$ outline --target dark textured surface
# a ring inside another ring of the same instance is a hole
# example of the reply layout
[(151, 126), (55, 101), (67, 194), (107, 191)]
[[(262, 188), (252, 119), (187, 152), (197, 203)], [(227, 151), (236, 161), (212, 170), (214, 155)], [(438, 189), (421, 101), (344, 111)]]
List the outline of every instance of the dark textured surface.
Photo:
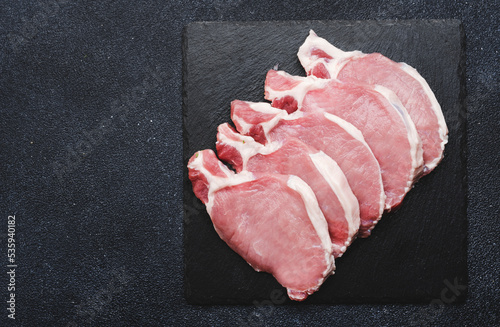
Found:
[[(498, 1), (281, 1), (99, 1), (6, 1), (0, 3), (0, 138), (1, 180), (0, 213), (2, 217), (0, 249), (2, 268), (6, 265), (5, 235), (7, 215), (16, 213), (18, 251), (17, 326), (60, 326), (233, 325), (239, 321), (255, 326), (298, 325), (377, 325), (490, 326), (498, 324), (499, 265), (498, 228), (500, 187), (498, 135), (500, 131), (500, 90), (498, 53), (500, 45)], [(182, 29), (190, 22), (209, 20), (314, 20), (419, 19), (424, 18), (456, 18), (463, 22), (466, 39), (468, 178), (468, 262), (469, 290), (466, 303), (442, 307), (438, 305), (307, 305), (271, 307), (245, 306), (196, 306), (185, 303), (183, 290), (182, 125), (181, 102), (182, 65), (181, 50)], [(73, 148), (111, 114), (112, 107), (119, 117), (78, 164), (70, 164), (60, 183), (52, 163), (65, 163)], [(152, 73), (147, 70), (159, 71), (161, 83), (130, 93)], [(6, 273), (0, 279), (0, 298), (6, 301)], [(6, 318), (7, 310), (1, 309), (0, 325), (16, 325)], [(116, 100), (127, 103), (129, 110), (116, 107)]]
[[(378, 52), (416, 67), (429, 83), (442, 107), (449, 130), (449, 141), (445, 150), (445, 158), (436, 170), (416, 185), (396, 212), (384, 216), (370, 238), (356, 241), (341, 259), (336, 261), (336, 274), (325, 282), (321, 289), (304, 303), (427, 303), (440, 296), (446, 279), (467, 287), (466, 258), (467, 223), (466, 219), (465, 146), (465, 87), (463, 40), (459, 20), (412, 21), (355, 21), (224, 23), (193, 23), (186, 28), (184, 36), (184, 165), (196, 151), (206, 148), (215, 149), (217, 126), (230, 120), (230, 100), (264, 101), (263, 88), (266, 71), (278, 64), (281, 69), (293, 74), (305, 75), (296, 55), (298, 49), (311, 29), (344, 50), (360, 49), (366, 53)], [(267, 299), (271, 291), (276, 289), (286, 295), (286, 290), (268, 275), (256, 272), (223, 243), (211, 226), (210, 219), (201, 202), (197, 203), (185, 167), (184, 186), (184, 200), (186, 208), (184, 234), (185, 238), (186, 294), (189, 304), (221, 304), (234, 303), (249, 304)], [(464, 302), (466, 295), (465, 290), (461, 290), (453, 303)]]

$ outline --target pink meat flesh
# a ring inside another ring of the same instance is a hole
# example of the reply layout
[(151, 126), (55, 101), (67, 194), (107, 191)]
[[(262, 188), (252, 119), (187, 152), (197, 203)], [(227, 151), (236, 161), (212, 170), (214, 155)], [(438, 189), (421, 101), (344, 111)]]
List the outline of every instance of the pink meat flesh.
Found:
[[(257, 178), (251, 174), (235, 174), (222, 164), (211, 150), (204, 150), (196, 153), (189, 161), (189, 177), (195, 187), (195, 194), (205, 203), (217, 233), (231, 248), (245, 259), (255, 270), (269, 272), (288, 290), (289, 297), (294, 300), (303, 300), (310, 294), (317, 290), (334, 268), (334, 263), (326, 223), (323, 216), (312, 215), (309, 211), (322, 213), (314, 203), (306, 204), (302, 194), (307, 194), (307, 185), (299, 179), (300, 183), (296, 184), (290, 183), (295, 177), (273, 174), (263, 175)], [(313, 206), (313, 210), (305, 205)]]
[(415, 125), (422, 142), (424, 166), (423, 173), (427, 174), (435, 168), (442, 158), (444, 147), (447, 142), (447, 135), (448, 131), (441, 108), (434, 94), (425, 80), (415, 69), (404, 63), (397, 63), (378, 53), (364, 54), (359, 51), (345, 52), (335, 47), (312, 31), (298, 52), (298, 56), (308, 75), (313, 75), (320, 78), (334, 78), (349, 82), (360, 82), (381, 85), (390, 89), (397, 95), (408, 112)]
[[(298, 176), (308, 184), (315, 194), (319, 204), (328, 224), (329, 233), (333, 244), (334, 257), (340, 257), (345, 251), (347, 246), (351, 243), (359, 228), (359, 206), (356, 198), (352, 192), (342, 171), (334, 161), (323, 153), (319, 152), (293, 137), (287, 139), (283, 144), (279, 142), (269, 143), (265, 146), (256, 142), (252, 137), (240, 135), (226, 123), (219, 126), (217, 137), (217, 152), (221, 160), (231, 163), (237, 172), (244, 170), (256, 173), (274, 173)], [(315, 165), (325, 166), (319, 168)], [(328, 169), (328, 173), (323, 172)]]
[(299, 104), (297, 109), (303, 112), (309, 112), (324, 111), (338, 116), (352, 124), (362, 132), (365, 140), (370, 147), (380, 166), (386, 198), (386, 209), (390, 210), (400, 205), (404, 197), (421, 172), (423, 165), (420, 140), (413, 124), (402, 105), (397, 98), (391, 91), (370, 85), (363, 85), (343, 82), (336, 80), (324, 80), (313, 77), (305, 77), (293, 76), (284, 72), (272, 70), (267, 73), (265, 88), (266, 99), (271, 100), (274, 107), (279, 107), (282, 103), (293, 101)]
[[(381, 216), (384, 208), (385, 199), (379, 165), (373, 154), (360, 133), (355, 127), (339, 118), (323, 113), (311, 113), (305, 114), (298, 112), (289, 116), (285, 111), (271, 107), (269, 103), (255, 103), (236, 100), (231, 104), (231, 117), (237, 129), (241, 134), (249, 135), (263, 143), (279, 141), (284, 142), (293, 137), (331, 157), (339, 166), (344, 173), (351, 188), (359, 203), (361, 223), (358, 236), (367, 237)], [(260, 121), (254, 118), (260, 113)]]

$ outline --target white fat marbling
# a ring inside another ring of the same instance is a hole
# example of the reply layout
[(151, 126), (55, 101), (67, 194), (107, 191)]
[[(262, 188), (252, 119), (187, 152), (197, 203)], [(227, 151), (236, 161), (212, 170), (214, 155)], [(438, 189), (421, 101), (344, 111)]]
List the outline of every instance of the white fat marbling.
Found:
[[(357, 140), (361, 142), (370, 152), (375, 159), (375, 157), (371, 149), (364, 139), (362, 132), (350, 123), (339, 117), (328, 113), (324, 113), (325, 118), (337, 124)], [(383, 187), (382, 178), (379, 179), (380, 190), (381, 190), (379, 206), (380, 209), (378, 217), (380, 218), (383, 213), (385, 207), (385, 203), (386, 197)], [(378, 161), (377, 162), (378, 165)]]
[(330, 157), (320, 150), (319, 152), (309, 155), (316, 168), (327, 182), (336, 195), (344, 211), (345, 217), (348, 223), (349, 229), (348, 233), (349, 237), (341, 251), (343, 253), (351, 242), (353, 237), (358, 231), (360, 224), (360, 213), (358, 200), (353, 193), (343, 172), (336, 162)]
[(219, 190), (223, 188), (251, 181), (255, 179), (254, 175), (250, 172), (246, 171), (236, 174), (230, 170), (224, 165), (219, 161), (218, 164), (219, 166), (226, 176), (227, 177), (221, 177), (212, 175), (203, 165), (203, 151), (198, 151), (194, 161), (188, 164), (188, 168), (198, 170), (207, 179), (208, 187), (208, 201), (206, 204), (207, 211), (211, 216), (211, 210), (213, 206), (214, 200), (214, 193)]
[[(334, 46), (326, 40), (317, 36), (313, 30), (310, 30), (309, 36), (306, 39), (300, 48), (297, 54), (299, 60), (306, 71), (310, 71), (319, 62), (323, 63), (327, 69), (330, 75), (330, 78), (336, 78), (341, 70), (348, 61), (354, 57), (361, 57), (365, 55), (360, 51), (353, 51), (349, 52), (343, 51)], [(316, 48), (322, 50), (334, 59), (326, 60), (323, 58), (314, 58), (311, 55), (311, 51)]]
[(262, 126), (264, 133), (267, 139), (269, 131), (275, 127), (281, 119), (287, 118), (288, 114), (286, 111), (272, 107), (271, 104), (264, 102), (256, 102), (252, 103), (249, 103), (250, 107), (254, 110), (262, 113), (271, 114), (275, 115), (271, 120), (258, 124)]
[(309, 185), (297, 176), (291, 175), (287, 182), (287, 186), (299, 193), (303, 201), (310, 220), (321, 242), (322, 246), (325, 251), (325, 260), (327, 264), (327, 268), (323, 274), (324, 277), (330, 274), (334, 267), (334, 260), (332, 255), (333, 247), (330, 236), (329, 235), (327, 222), (320, 208), (315, 195)]
[[(421, 85), (429, 99), (431, 103), (433, 112), (434, 112), (437, 118), (439, 127), (439, 135), (442, 141), (441, 144), (441, 148), (444, 152), (444, 148), (448, 141), (448, 130), (441, 107), (436, 98), (435, 95), (426, 81), (418, 72), (416, 69), (404, 63), (400, 63), (403, 70), (411, 76)], [(440, 157), (435, 159), (431, 162), (425, 164), (429, 170), (434, 169), (444, 157)]]
[(302, 107), (302, 103), (305, 96), (309, 91), (320, 88), (324, 87), (328, 80), (318, 78), (314, 76), (300, 77), (302, 76), (294, 76), (290, 75), (283, 71), (277, 71), (276, 73), (280, 75), (285, 76), (285, 79), (292, 79), (300, 82), (296, 86), (291, 89), (280, 91), (273, 89), (269, 87), (266, 87), (266, 91), (268, 94), (268, 98), (273, 99), (278, 99), (283, 98), (288, 95), (293, 94), (294, 99), (297, 101), (297, 105), (299, 109)]
[(407, 187), (405, 187), (405, 192), (408, 192), (412, 185), (415, 179), (421, 172), (423, 168), (423, 155), (422, 142), (419, 136), (415, 125), (401, 101), (393, 91), (381, 85), (375, 85), (374, 89), (388, 100), (391, 105), (399, 114), (404, 123), (407, 130), (408, 139), (410, 146), (410, 154), (412, 161), (412, 170), (407, 181)]
[[(264, 145), (255, 141), (252, 137), (243, 135), (232, 130), (226, 124), (222, 124), (219, 128), (218, 140), (217, 143), (222, 144), (226, 144), (234, 148), (238, 151), (242, 158), (243, 165), (242, 169), (245, 170), (247, 169), (247, 164), (249, 159), (257, 154), (261, 154), (266, 155), (274, 152), (281, 148), (282, 144), (281, 142), (269, 142), (268, 144)], [(225, 133), (230, 133), (236, 140), (228, 137)]]

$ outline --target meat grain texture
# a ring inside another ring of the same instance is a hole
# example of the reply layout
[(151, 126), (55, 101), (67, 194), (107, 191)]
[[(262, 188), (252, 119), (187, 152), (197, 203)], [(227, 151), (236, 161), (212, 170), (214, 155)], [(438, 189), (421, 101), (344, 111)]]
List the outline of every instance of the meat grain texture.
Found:
[(256, 270), (270, 273), (285, 287), (291, 300), (302, 301), (317, 290), (335, 268), (334, 258), (341, 256), (356, 237), (368, 237), (385, 210), (389, 211), (401, 205), (406, 194), (420, 177), (432, 171), (442, 158), (448, 130), (439, 105), (428, 85), (415, 69), (403, 63), (396, 63), (380, 54), (365, 54), (358, 51), (344, 52), (311, 32), (297, 53), (308, 77), (293, 76), (281, 71), (270, 70), (265, 81), (265, 98), (272, 103), (234, 100), (231, 105), (231, 118), (237, 130), (227, 124), (219, 125), (216, 148), (220, 158), (233, 166), (235, 172), (226, 167), (211, 149), (194, 153), (188, 164), (189, 175), (195, 195), (205, 204), (218, 235)]

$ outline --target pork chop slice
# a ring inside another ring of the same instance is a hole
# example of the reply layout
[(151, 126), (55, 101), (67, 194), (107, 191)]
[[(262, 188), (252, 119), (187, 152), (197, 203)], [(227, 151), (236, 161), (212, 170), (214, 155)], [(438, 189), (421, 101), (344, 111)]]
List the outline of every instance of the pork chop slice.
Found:
[(332, 255), (332, 244), (329, 237), (327, 223), (309, 186), (298, 177), (290, 175), (269, 174), (257, 175), (247, 172), (236, 174), (221, 163), (212, 150), (203, 150), (194, 154), (188, 162), (189, 177), (192, 182), (195, 195), (204, 203), (219, 236), (236, 252), (241, 256), (257, 271), (263, 271), (271, 273), (281, 285), (287, 288), (288, 295), (293, 300), (301, 301), (317, 290), (334, 269), (334, 259)]
[(272, 101), (272, 105), (290, 112), (296, 103), (296, 109), (305, 112), (324, 111), (338, 116), (352, 124), (361, 131), (366, 141), (379, 163), (386, 197), (386, 209), (390, 210), (400, 205), (403, 199), (415, 180), (420, 176), (423, 165), (421, 142), (414, 125), (404, 107), (394, 93), (384, 87), (355, 83), (348, 83), (332, 79), (319, 79), (313, 76), (306, 77), (294, 76), (282, 71), (270, 70), (267, 75), (265, 85), (265, 98)]
[(448, 129), (440, 106), (434, 94), (425, 79), (412, 67), (404, 63), (397, 63), (379, 53), (365, 54), (359, 51), (345, 52), (337, 48), (324, 39), (319, 37), (311, 30), (309, 35), (298, 51), (298, 56), (301, 63), (308, 75), (312, 75), (322, 78), (330, 78), (350, 82), (360, 82), (381, 85), (393, 91), (398, 97), (408, 112), (415, 125), (423, 145), (423, 157), (424, 163), (423, 174), (427, 174), (435, 168), (442, 159), (445, 145), (448, 139)]
[(236, 100), (231, 103), (231, 117), (237, 129), (241, 134), (251, 136), (257, 141), (264, 144), (268, 142), (285, 142), (292, 137), (298, 139), (309, 146), (323, 152), (337, 163), (343, 172), (351, 189), (358, 200), (360, 211), (360, 227), (358, 236), (363, 237), (369, 236), (373, 228), (380, 218), (384, 209), (385, 197), (379, 165), (371, 150), (364, 140), (361, 132), (351, 124), (336, 116), (324, 112), (308, 113), (297, 112), (290, 114), (283, 110), (274, 108), (268, 103), (258, 103)]
[(282, 142), (270, 142), (265, 145), (256, 142), (252, 137), (238, 134), (229, 124), (225, 123), (218, 127), (217, 142), (217, 152), (220, 159), (231, 164), (238, 173), (245, 170), (255, 173), (273, 173), (291, 175), (296, 175), (307, 183), (313, 191), (328, 224), (329, 233), (333, 244), (333, 253), (335, 258), (340, 257), (351, 243), (358, 231), (360, 222), (358, 201), (354, 195), (343, 172), (335, 161), (322, 152), (308, 146), (296, 138), (291, 137)]

